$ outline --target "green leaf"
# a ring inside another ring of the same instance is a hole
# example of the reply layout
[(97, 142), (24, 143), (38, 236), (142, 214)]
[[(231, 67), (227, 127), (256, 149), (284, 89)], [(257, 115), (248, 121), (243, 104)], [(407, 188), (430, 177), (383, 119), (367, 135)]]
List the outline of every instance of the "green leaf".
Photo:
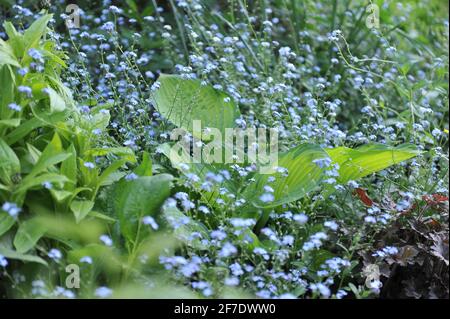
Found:
[(1, 126), (10, 127), (16, 127), (20, 125), (21, 119), (15, 118), (14, 119), (0, 120), (0, 128)]
[(133, 172), (140, 176), (152, 176), (152, 161), (150, 156), (148, 152), (144, 151), (143, 154), (142, 162), (141, 163)]
[(26, 30), (25, 31), (23, 35), (23, 39), (26, 45), (25, 50), (27, 50), (35, 46), (39, 43), (40, 40), (46, 32), (47, 25), (48, 23), (52, 18), (52, 14), (46, 14), (41, 17), (32, 23), (32, 25)]
[(109, 111), (104, 111), (106, 112), (100, 112), (93, 115), (89, 120), (89, 124), (91, 128), (91, 130), (98, 129), (104, 131), (107, 127), (110, 121), (110, 115)]
[[(172, 123), (179, 127), (189, 131), (196, 137), (201, 138), (201, 132), (193, 132), (193, 120), (200, 120), (202, 127), (218, 128), (224, 134), (226, 128), (231, 128), (235, 127), (235, 121), (240, 115), (239, 109), (233, 101), (226, 93), (217, 90), (210, 86), (202, 85), (200, 80), (188, 80), (176, 75), (161, 74), (158, 80), (160, 86), (154, 95), (154, 100), (157, 110)], [(225, 99), (231, 99), (227, 103)]]
[(28, 251), (33, 248), (41, 237), (45, 234), (46, 230), (45, 226), (37, 219), (33, 218), (25, 221), (21, 223), (15, 236), (14, 241), (14, 246), (19, 253), (24, 253)]
[[(255, 183), (252, 183), (244, 192), (244, 198), (251, 202), (256, 206), (265, 208), (274, 207), (300, 199), (308, 193), (318, 187), (319, 183), (323, 176), (324, 170), (312, 161), (328, 157), (327, 153), (319, 146), (311, 144), (303, 144), (285, 153), (279, 155), (278, 166), (289, 170), (286, 177), (284, 173), (266, 174), (261, 174), (257, 173), (255, 176)], [(264, 188), (266, 185), (273, 188), (274, 201), (267, 203), (262, 202), (259, 197), (265, 193)], [(275, 182), (269, 183), (268, 180), (270, 176), (275, 177)]]
[(77, 158), (76, 150), (73, 144), (71, 144), (67, 150), (70, 155), (69, 157), (64, 160), (61, 164), (61, 168), (60, 170), (61, 174), (65, 175), (72, 183), (68, 183), (65, 185), (65, 189), (68, 190), (72, 190), (76, 187), (77, 177)]
[(355, 149), (351, 149), (346, 147), (340, 147), (332, 149), (326, 149), (326, 151), (334, 162), (340, 165), (338, 181), (343, 184), (344, 184), (351, 180), (356, 180), (371, 174), (382, 170), (406, 160), (410, 159), (420, 154), (420, 153), (414, 145), (408, 144), (401, 145), (397, 147), (392, 147), (382, 144), (368, 144)]
[(64, 111), (66, 108), (66, 104), (64, 100), (54, 89), (50, 88), (47, 87), (49, 99), (50, 101), (50, 111), (51, 113), (60, 112)]
[(29, 174), (26, 178), (25, 177), (14, 192), (18, 194), (23, 193), (36, 186), (40, 186), (41, 185), (45, 182), (55, 183), (59, 183), (63, 184), (69, 182), (70, 182), (67, 178), (66, 176), (60, 174), (52, 173), (45, 173), (36, 177), (30, 178), (28, 178)]
[[(53, 198), (55, 199), (57, 203), (62, 203), (64, 202), (73, 196), (73, 193), (69, 191), (61, 190), (57, 190), (52, 188), (51, 190), (50, 188), (50, 193), (51, 193)], [(71, 184), (72, 186), (74, 185), (70, 183), (66, 183), (67, 184)]]
[(15, 56), (15, 57), (20, 58), (23, 56), (25, 45), (23, 40), (23, 36), (17, 31), (12, 23), (8, 21), (3, 22), (3, 26), (8, 36), (8, 43), (12, 49)]
[(15, 92), (15, 88), (16, 82), (15, 75), (9, 65), (0, 66), (0, 84), (1, 82), (0, 91), (0, 119), (7, 120), (11, 115), (11, 111), (8, 106), (10, 103), (14, 102)]
[(9, 230), (15, 223), (15, 219), (10, 216), (9, 214), (2, 211), (0, 211), (0, 236), (1, 236)]
[(8, 36), (8, 38), (13, 39), (17, 37), (21, 36), (19, 32), (17, 32), (17, 31), (12, 23), (8, 21), (5, 21), (3, 24), (4, 30), (5, 28), (6, 33)]
[(37, 118), (33, 118), (21, 124), (21, 125), (11, 132), (5, 137), (5, 141), (9, 144), (11, 145), (15, 143), (24, 137), (37, 128), (41, 126), (42, 126), (42, 122), (38, 119)]
[(94, 205), (94, 201), (84, 200), (75, 200), (70, 204), (70, 208), (74, 214), (77, 223), (78, 223), (86, 217), (92, 209)]
[(91, 217), (97, 218), (110, 223), (114, 223), (118, 221), (117, 220), (111, 217), (96, 211), (93, 211), (91, 210), (88, 215)]
[(114, 207), (115, 214), (118, 216), (121, 232), (128, 242), (135, 244), (138, 226), (143, 216), (148, 215), (155, 215), (165, 200), (170, 194), (170, 188), (173, 177), (167, 174), (160, 174), (162, 175), (140, 177), (134, 180), (127, 181), (123, 179), (116, 185), (113, 193)]
[(10, 46), (10, 45), (1, 39), (0, 40), (0, 66), (4, 64), (7, 64), (20, 68), (21, 66), (17, 59), (14, 55), (13, 49)]
[(20, 260), (26, 262), (30, 262), (39, 263), (46, 266), (48, 265), (46, 261), (39, 257), (35, 255), (31, 255), (20, 253), (2, 246), (0, 246), (0, 254), (9, 259), (15, 259)]
[(72, 155), (63, 151), (61, 139), (56, 132), (52, 140), (46, 147), (39, 158), (39, 159), (31, 171), (24, 180), (29, 180), (34, 178), (35, 176), (53, 166), (54, 165), (60, 163)]
[(130, 162), (126, 159), (119, 159), (108, 166), (99, 177), (97, 181), (98, 186), (103, 186), (110, 185), (112, 181), (115, 181), (115, 179), (110, 179), (111, 176), (114, 177), (114, 173), (117, 173), (117, 170), (128, 162)]
[(4, 140), (0, 137), (0, 180), (6, 184), (10, 184), (11, 180), (11, 176), (20, 173), (21, 168), (19, 160), (15, 153)]

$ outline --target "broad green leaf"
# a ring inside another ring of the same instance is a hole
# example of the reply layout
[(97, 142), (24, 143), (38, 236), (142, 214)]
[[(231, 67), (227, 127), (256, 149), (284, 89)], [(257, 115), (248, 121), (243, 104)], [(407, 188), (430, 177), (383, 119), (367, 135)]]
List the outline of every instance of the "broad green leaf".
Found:
[(10, 184), (11, 180), (11, 176), (20, 173), (21, 168), (19, 160), (15, 153), (5, 141), (0, 137), (0, 180), (6, 184)]
[(130, 243), (135, 244), (138, 226), (143, 216), (156, 214), (163, 203), (170, 194), (171, 181), (173, 177), (167, 174), (162, 174), (149, 177), (149, 176), (140, 177), (136, 179), (128, 181), (123, 179), (116, 184), (114, 194), (114, 209), (115, 213), (118, 217), (121, 231), (123, 235)]
[(56, 54), (54, 52), (54, 43), (50, 41), (48, 41), (44, 44), (44, 48), (42, 50), (43, 55), (49, 59), (50, 60), (60, 65), (61, 67), (66, 68), (67, 66), (65, 62)]
[(27, 50), (37, 45), (42, 37), (46, 32), (47, 25), (48, 23), (52, 18), (52, 14), (46, 14), (41, 17), (33, 22), (31, 26), (26, 30), (25, 31), (23, 35), (23, 39), (26, 46), (25, 49)]
[(39, 219), (34, 218), (25, 221), (21, 223), (15, 236), (14, 241), (14, 246), (19, 253), (24, 253), (28, 251), (33, 248), (41, 237), (45, 234), (46, 230), (45, 226), (41, 222)]
[(0, 210), (0, 236), (1, 236), (9, 230), (15, 223), (15, 219), (13, 218), (7, 213)]
[(0, 246), (0, 254), (9, 259), (13, 259), (20, 260), (26, 262), (30, 262), (39, 263), (46, 266), (48, 265), (46, 261), (39, 257), (35, 255), (31, 255), (20, 253), (11, 249), (5, 248), (7, 247)]
[(224, 135), (226, 128), (235, 128), (235, 121), (240, 115), (239, 109), (230, 97), (225, 93), (217, 90), (210, 86), (202, 85), (200, 80), (188, 80), (176, 75), (161, 74), (158, 80), (160, 86), (154, 95), (154, 102), (157, 110), (173, 124), (190, 132), (196, 137), (201, 138), (201, 132), (193, 132), (193, 120), (201, 121), (202, 128), (208, 127), (219, 129)]
[(76, 223), (78, 223), (86, 217), (92, 209), (94, 205), (94, 201), (84, 200), (75, 200), (70, 204), (70, 208), (74, 214), (76, 221)]
[[(323, 176), (324, 170), (312, 161), (319, 159), (328, 158), (327, 154), (321, 147), (311, 144), (303, 144), (279, 156), (278, 167), (286, 169), (288, 174), (281, 172), (273, 174), (261, 174), (257, 173), (255, 176), (255, 183), (252, 183), (244, 192), (244, 197), (258, 207), (268, 208), (277, 206), (297, 200), (301, 198), (311, 191), (318, 187), (319, 183)], [(272, 194), (264, 190), (264, 186), (270, 186), (274, 191), (273, 193), (274, 201), (265, 203), (259, 198), (264, 194)], [(268, 180), (270, 176), (275, 177), (275, 181), (270, 183)]]
[(416, 156), (420, 153), (414, 145), (406, 144), (396, 147), (392, 147), (382, 144), (368, 144), (355, 149), (351, 149), (346, 147), (340, 147), (332, 149), (325, 149), (333, 161), (334, 162), (340, 165), (338, 181), (343, 184), (344, 184), (351, 180), (356, 180), (371, 174), (382, 170), (406, 160), (410, 159)]

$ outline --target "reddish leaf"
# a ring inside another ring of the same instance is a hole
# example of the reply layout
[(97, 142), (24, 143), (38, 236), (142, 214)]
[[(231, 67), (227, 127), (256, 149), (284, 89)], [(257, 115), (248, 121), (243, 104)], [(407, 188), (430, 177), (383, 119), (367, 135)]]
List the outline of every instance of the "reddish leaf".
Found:
[(434, 201), (439, 202), (444, 202), (449, 200), (449, 198), (445, 196), (438, 194), (434, 194), (432, 195), (434, 200)]
[(364, 189), (360, 188), (356, 188), (355, 191), (355, 192), (361, 201), (366, 205), (370, 207), (373, 206), (373, 202), (369, 197)]
[(440, 203), (445, 202), (449, 200), (448, 197), (438, 194), (432, 194), (431, 196), (427, 195), (425, 195), (421, 198), (428, 203), (426, 204), (435, 205), (436, 205)]

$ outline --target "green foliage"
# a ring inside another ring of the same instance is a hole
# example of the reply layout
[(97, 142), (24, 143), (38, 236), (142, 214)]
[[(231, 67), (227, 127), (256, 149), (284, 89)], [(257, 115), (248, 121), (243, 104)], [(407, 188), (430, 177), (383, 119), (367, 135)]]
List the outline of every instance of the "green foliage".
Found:
[(145, 216), (155, 216), (158, 212), (161, 205), (170, 194), (170, 189), (172, 176), (167, 174), (161, 174), (153, 176), (142, 176), (130, 181), (123, 179), (116, 184), (111, 200), (114, 200), (114, 215), (118, 217), (121, 232), (126, 239), (129, 247), (136, 247), (148, 233), (142, 226), (142, 218)]
[(420, 153), (414, 145), (405, 144), (395, 147), (391, 147), (381, 144), (369, 144), (353, 149), (344, 147), (340, 147), (332, 149), (327, 149), (326, 151), (332, 160), (339, 165), (339, 175), (338, 180), (342, 183), (346, 183), (351, 180), (356, 180), (389, 167), (416, 156), (420, 154)]
[[(242, 212), (252, 211), (256, 208), (272, 208), (298, 200), (319, 187), (326, 176), (329, 166), (338, 165), (339, 182), (345, 184), (351, 180), (356, 180), (414, 157), (419, 154), (415, 146), (407, 144), (395, 147), (380, 144), (368, 144), (355, 149), (340, 147), (332, 149), (324, 149), (317, 145), (311, 144), (304, 144), (279, 155), (278, 167), (283, 169), (283, 171), (271, 174), (256, 173), (252, 178), (254, 182), (244, 189), (233, 182), (225, 182), (223, 186), (228, 188), (233, 194), (239, 189), (248, 203), (253, 205), (243, 208)], [(206, 109), (186, 108), (185, 100), (191, 101), (194, 97), (175, 99), (171, 102), (170, 112), (164, 114), (175, 123), (184, 128), (189, 129), (188, 121), (192, 121), (200, 118), (212, 119), (207, 126), (219, 128), (223, 131), (225, 123), (217, 124), (214, 120), (215, 114), (221, 110), (220, 104), (210, 102), (208, 105), (217, 107)], [(193, 90), (191, 86), (194, 82), (190, 80), (183, 80), (177, 77), (171, 77), (172, 81), (165, 85), (168, 75), (159, 80), (162, 84), (160, 89), (156, 92), (157, 100), (161, 101), (163, 96), (168, 100), (169, 96), (190, 96)], [(188, 158), (189, 154), (185, 150), (176, 161), (188, 163), (190, 169), (184, 173), (194, 173), (203, 179), (208, 172), (216, 172), (224, 168), (224, 164), (209, 164), (197, 163), (191, 164)], [(272, 186), (274, 199), (269, 203), (261, 201), (260, 196), (265, 193), (264, 187), (268, 185)], [(164, 154), (170, 158), (170, 146), (166, 144), (160, 147)], [(212, 202), (219, 196), (218, 191), (210, 193), (206, 196)], [(203, 86), (204, 92), (213, 92), (213, 87)], [(177, 121), (173, 114), (183, 115), (183, 121)], [(229, 120), (229, 128), (234, 128), (234, 121)], [(268, 178), (275, 178), (275, 182), (269, 183)], [(176, 163), (177, 168), (181, 163)], [(204, 104), (200, 101), (199, 106)]]
[(223, 92), (216, 90), (210, 86), (204, 85), (198, 80), (186, 80), (179, 76), (163, 74), (159, 78), (160, 88), (155, 92), (154, 99), (156, 107), (160, 113), (175, 125), (190, 132), (195, 136), (201, 138), (201, 132), (193, 132), (193, 121), (201, 121), (202, 127), (217, 128), (224, 134), (226, 128), (233, 128), (235, 125), (235, 121), (239, 116), (239, 109), (229, 96)]
[[(16, 31), (11, 23), (5, 22), (4, 26), (8, 33), (10, 40), (1, 42), (0, 71), (2, 78), (0, 109), (1, 118), (0, 135), (0, 197), (3, 202), (11, 202), (21, 207), (22, 212), (15, 218), (2, 211), (0, 217), (0, 234), (5, 238), (15, 233), (13, 241), (15, 252), (10, 247), (3, 255), (15, 259), (41, 261), (36, 257), (23, 257), (22, 253), (32, 252), (39, 240), (48, 233), (52, 234), (52, 227), (35, 216), (54, 215), (66, 216), (70, 214), (75, 222), (79, 223), (90, 216), (101, 216), (89, 213), (93, 212), (96, 195), (101, 187), (112, 183), (124, 175), (116, 173), (127, 163), (134, 163), (136, 160), (132, 150), (122, 147), (102, 147), (102, 137), (92, 133), (95, 130), (105, 131), (110, 117), (107, 111), (100, 109), (95, 110), (88, 116), (81, 113), (76, 109), (70, 93), (63, 85), (58, 75), (65, 64), (60, 58), (62, 54), (54, 49), (53, 43), (46, 41), (44, 37), (51, 15), (45, 15), (36, 21), (22, 34)], [(33, 59), (28, 55), (30, 48), (42, 53), (47, 62), (43, 71), (39, 73), (28, 73), (23, 76), (16, 76), (18, 68), (29, 68)], [(31, 95), (19, 92), (19, 86), (31, 87)], [(12, 103), (17, 104), (21, 110), (13, 110), (8, 106)], [(106, 157), (106, 164), (96, 165), (97, 160)], [(67, 239), (61, 238), (63, 243)]]
[[(0, 255), (0, 297), (87, 298), (193, 298), (198, 297), (245, 298), (365, 298), (374, 296), (381, 285), (381, 297), (448, 296), (448, 83), (448, 25), (447, 4), (409, 0), (404, 3), (373, 1), (380, 9), (380, 29), (366, 28), (367, 2), (346, 0), (325, 2), (278, 0), (236, 1), (191, 0), (186, 3), (127, 0), (105, 9), (88, 1), (76, 2), (90, 18), (82, 19), (82, 31), (65, 29), (63, 18), (45, 12), (29, 16), (27, 8), (42, 9), (36, 1), (26, 0), (13, 7), (13, 1), (0, 0), (2, 23), (0, 30)], [(195, 120), (224, 134), (227, 127), (272, 128), (278, 130), (280, 151), (275, 173), (263, 174), (258, 163), (190, 163), (194, 148), (183, 150), (176, 160), (167, 140), (174, 126), (193, 133), (192, 144), (201, 138), (207, 147), (215, 145), (192, 125)], [(79, 265), (82, 289), (64, 289), (67, 264)], [(55, 1), (48, 10), (62, 13), (66, 5)]]

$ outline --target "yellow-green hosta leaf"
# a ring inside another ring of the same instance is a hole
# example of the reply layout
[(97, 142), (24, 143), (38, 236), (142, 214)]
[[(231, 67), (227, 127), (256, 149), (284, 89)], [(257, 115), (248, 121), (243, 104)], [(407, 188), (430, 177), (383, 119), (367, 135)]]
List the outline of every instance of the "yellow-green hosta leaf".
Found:
[(199, 132), (193, 132), (193, 120), (200, 120), (202, 128), (209, 127), (218, 129), (224, 134), (226, 128), (231, 128), (235, 127), (235, 121), (240, 115), (238, 107), (227, 94), (212, 87), (207, 85), (202, 85), (201, 80), (196, 80), (184, 79), (180, 76), (174, 75), (161, 74), (158, 80), (160, 86), (154, 94), (154, 102), (157, 109), (162, 115), (175, 125), (190, 132), (196, 137), (201, 138)]
[(338, 182), (344, 184), (351, 180), (356, 180), (387, 168), (391, 166), (412, 158), (420, 154), (420, 153), (414, 145), (408, 144), (401, 145), (397, 147), (393, 147), (382, 144), (369, 144), (353, 149), (345, 147), (340, 147), (332, 149), (326, 149), (326, 151), (334, 163), (340, 164)]
[[(257, 181), (247, 188), (244, 193), (244, 198), (251, 198), (251, 202), (256, 206), (265, 208), (274, 207), (300, 199), (308, 193), (318, 187), (323, 175), (324, 171), (321, 167), (313, 162), (318, 159), (329, 158), (327, 154), (320, 146), (312, 144), (303, 144), (289, 151), (279, 155), (278, 166), (281, 170), (274, 174), (256, 174), (255, 179)], [(266, 185), (273, 189), (273, 193), (263, 189)], [(268, 182), (269, 177), (275, 177), (275, 182)], [(270, 198), (272, 194), (273, 200), (265, 200)], [(284, 168), (288, 172), (283, 172)]]

